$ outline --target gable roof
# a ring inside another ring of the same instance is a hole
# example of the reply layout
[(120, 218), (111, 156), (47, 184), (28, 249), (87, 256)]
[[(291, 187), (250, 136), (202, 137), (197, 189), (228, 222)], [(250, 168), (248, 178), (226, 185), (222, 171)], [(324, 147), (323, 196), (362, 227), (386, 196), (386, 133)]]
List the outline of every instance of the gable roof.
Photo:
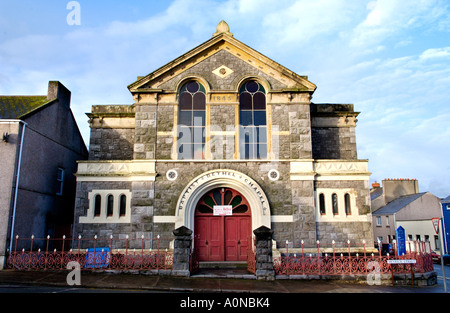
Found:
[(373, 200), (383, 195), (383, 189), (381, 188), (378, 188), (371, 190), (370, 193), (371, 200)]
[(19, 119), (44, 106), (52, 101), (47, 99), (47, 96), (0, 96), (0, 119)]
[(420, 198), (428, 192), (422, 192), (424, 193), (419, 193), (410, 195), (402, 196), (390, 202), (386, 205), (385, 206), (380, 208), (374, 212), (372, 214), (376, 216), (381, 215), (387, 215), (396, 213), (411, 203), (415, 201)]
[[(281, 78), (287, 81), (287, 90), (294, 92), (302, 91), (311, 93), (315, 91), (316, 85), (309, 81), (306, 76), (301, 76), (288, 69), (246, 45), (233, 37), (229, 30), (223, 27), (225, 22), (221, 21), (218, 26), (216, 31), (210, 39), (165, 65), (145, 76), (140, 78), (136, 81), (127, 87), (132, 93), (149, 91), (152, 92), (159, 91), (157, 85), (165, 80), (167, 80), (189, 68), (220, 50), (224, 50), (231, 51), (242, 60), (253, 66), (258, 68), (265, 73), (277, 79)], [(139, 89), (145, 85), (148, 90)]]

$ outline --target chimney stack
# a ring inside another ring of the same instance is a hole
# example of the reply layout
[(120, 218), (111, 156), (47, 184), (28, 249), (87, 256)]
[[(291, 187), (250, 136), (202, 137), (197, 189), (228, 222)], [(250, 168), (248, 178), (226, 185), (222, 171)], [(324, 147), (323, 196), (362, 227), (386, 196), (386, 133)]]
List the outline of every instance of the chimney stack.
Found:
[(394, 179), (385, 179), (382, 181), (384, 198), (386, 203), (388, 203), (402, 196), (415, 194), (419, 192), (418, 181), (415, 179), (399, 178)]

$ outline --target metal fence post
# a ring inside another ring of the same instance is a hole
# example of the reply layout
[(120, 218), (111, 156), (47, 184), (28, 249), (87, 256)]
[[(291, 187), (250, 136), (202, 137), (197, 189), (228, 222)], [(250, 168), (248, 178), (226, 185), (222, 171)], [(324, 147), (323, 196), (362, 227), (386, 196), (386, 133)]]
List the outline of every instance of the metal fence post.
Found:
[(141, 235), (141, 271), (143, 267), (143, 263), (144, 257), (143, 258), (144, 247), (144, 235)]
[(95, 270), (96, 258), (96, 249), (97, 239), (97, 235), (94, 235), (94, 248), (93, 263), (92, 269)]

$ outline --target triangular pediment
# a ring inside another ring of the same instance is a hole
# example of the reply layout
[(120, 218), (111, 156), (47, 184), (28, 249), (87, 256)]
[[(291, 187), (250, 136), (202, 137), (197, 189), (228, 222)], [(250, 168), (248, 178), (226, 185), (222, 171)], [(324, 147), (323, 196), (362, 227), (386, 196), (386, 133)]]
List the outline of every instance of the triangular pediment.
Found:
[(272, 91), (314, 92), (316, 85), (311, 82), (304, 76), (300, 76), (234, 38), (230, 32), (224, 32), (215, 35), (209, 40), (200, 45), (151, 73), (131, 84), (127, 87), (132, 93), (166, 91), (176, 91), (179, 82), (186, 77), (200, 77), (206, 80), (212, 89), (219, 90), (231, 89), (230, 86), (234, 86), (245, 77), (259, 77), (267, 81)]

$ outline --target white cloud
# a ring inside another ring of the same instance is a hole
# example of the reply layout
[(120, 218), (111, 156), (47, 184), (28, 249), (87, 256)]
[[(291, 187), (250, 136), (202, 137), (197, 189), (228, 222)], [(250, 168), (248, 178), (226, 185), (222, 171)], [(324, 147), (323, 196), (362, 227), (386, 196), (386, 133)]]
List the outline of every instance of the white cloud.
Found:
[(370, 2), (367, 7), (369, 12), (366, 17), (354, 30), (352, 35), (351, 46), (356, 47), (367, 47), (376, 46), (385, 40), (396, 36), (406, 29), (412, 29), (429, 24), (433, 24), (434, 21), (439, 20), (443, 17), (448, 21), (448, 6), (442, 0), (412, 0), (408, 1), (396, 0), (378, 0)]
[(445, 48), (428, 49), (421, 54), (420, 58), (423, 60), (438, 58), (450, 58), (450, 47), (443, 47)]
[(351, 2), (340, 0), (325, 0), (309, 1), (299, 0), (276, 10), (271, 10), (263, 19), (264, 33), (268, 33), (271, 39), (274, 39), (281, 44), (290, 44), (299, 45), (307, 43), (319, 36), (333, 34), (338, 35), (339, 31), (343, 29), (351, 23), (355, 13), (356, 13), (359, 5), (355, 2)]

